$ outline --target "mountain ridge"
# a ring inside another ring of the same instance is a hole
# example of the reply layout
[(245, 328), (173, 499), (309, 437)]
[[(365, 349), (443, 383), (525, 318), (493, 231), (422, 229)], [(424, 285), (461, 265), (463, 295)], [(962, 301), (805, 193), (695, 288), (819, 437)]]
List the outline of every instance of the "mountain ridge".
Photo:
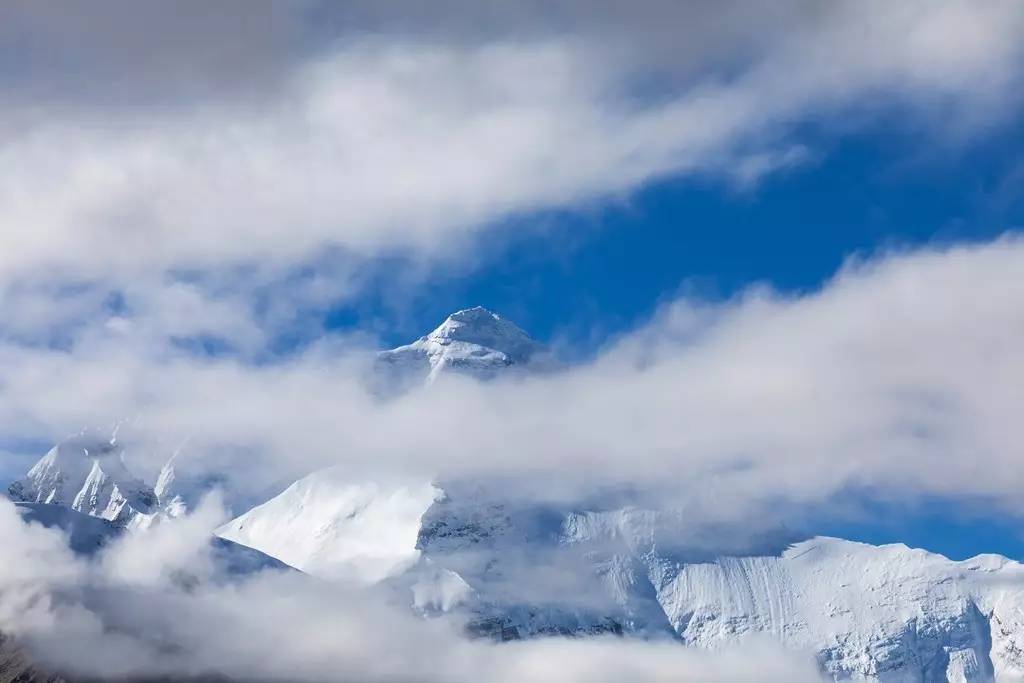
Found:
[[(486, 482), (422, 481), (387, 482), (353, 479), (341, 466), (314, 472), (213, 531), (229, 563), (236, 557), (239, 574), (259, 570), (265, 556), (319, 578), (388, 586), (413, 610), (429, 618), (458, 615), (471, 635), (506, 640), (545, 636), (623, 635), (674, 640), (685, 646), (715, 649), (763, 633), (789, 647), (814, 652), (822, 673), (833, 678), (909, 682), (1014, 680), (1024, 678), (1024, 564), (989, 553), (958, 562), (902, 544), (875, 546), (823, 535), (778, 546), (766, 541), (745, 553), (695, 546), (693, 522), (683, 510), (632, 506), (613, 496), (576, 503), (527, 500)], [(144, 520), (187, 513), (190, 493), (199, 486), (169, 459), (152, 490), (130, 475), (115, 435), (106, 440), (81, 433), (54, 447), (10, 491), (27, 517), (80, 529), (77, 543), (88, 551), (92, 530), (145, 532)], [(405, 387), (430, 387), (449, 371), (484, 382), (513, 373), (542, 372), (550, 367), (546, 350), (512, 323), (480, 307), (452, 313), (436, 330), (412, 343), (377, 355), (378, 370), (399, 372)], [(132, 503), (149, 491), (153, 500)]]
[[(506, 640), (552, 635), (618, 634), (673, 639), (691, 647), (712, 648), (739, 643), (752, 634), (767, 634), (790, 647), (814, 651), (824, 674), (839, 679), (851, 676), (883, 681), (1012, 680), (1024, 673), (1024, 565), (991, 553), (960, 561), (901, 544), (878, 546), (830, 537), (815, 537), (787, 545), (778, 555), (721, 556), (693, 562), (664, 542), (662, 526), (678, 529), (680, 517), (674, 511), (624, 508), (600, 512), (565, 508), (556, 516), (549, 505), (516, 507), (513, 501), (482, 497), (455, 498), (443, 492), (421, 510), (419, 531), (406, 556), (416, 561), (396, 566), (391, 576), (364, 578), (394, 587), (412, 607), (426, 616), (457, 614), (465, 616), (470, 634)], [(318, 517), (317, 527), (360, 523), (359, 516), (378, 503), (362, 501), (329, 523)], [(347, 488), (342, 472), (333, 471), (329, 487), (304, 486), (327, 498)], [(312, 574), (331, 579), (346, 572), (322, 567), (309, 567)], [(288, 534), (302, 533), (301, 512), (293, 518)], [(248, 538), (270, 556), (275, 551)], [(377, 490), (386, 499), (391, 491), (383, 486)], [(357, 559), (335, 557), (359, 567)]]

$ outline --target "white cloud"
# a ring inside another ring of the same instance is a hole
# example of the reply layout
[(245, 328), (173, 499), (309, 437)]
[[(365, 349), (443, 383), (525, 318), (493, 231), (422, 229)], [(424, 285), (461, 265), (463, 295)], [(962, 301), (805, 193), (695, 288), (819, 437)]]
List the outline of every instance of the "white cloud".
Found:
[[(435, 257), (464, 249), (503, 216), (619, 196), (656, 177), (674, 173), (734, 174), (743, 182), (794, 160), (793, 122), (819, 121), (840, 129), (873, 111), (904, 107), (937, 126), (991, 123), (1016, 111), (1024, 14), (1018, 4), (841, 2), (814, 8), (795, 2), (775, 11), (740, 12), (730, 4), (695, 11), (662, 3), (641, 4), (627, 21), (604, 9), (567, 5), (566, 17), (581, 17), (578, 33), (568, 33), (519, 17), (502, 31), (468, 32), (428, 21), (417, 32), (397, 13), (377, 16), (372, 37), (359, 33), (359, 24), (338, 23), (336, 42), (319, 39), (305, 55), (292, 45), (294, 38), (268, 38), (261, 13), (239, 41), (279, 67), (244, 71), (244, 60), (217, 61), (221, 39), (199, 20), (170, 23), (199, 46), (193, 53), (138, 63), (138, 72), (175, 84), (173, 67), (215, 65), (262, 85), (264, 97), (239, 97), (233, 89), (209, 87), (171, 106), (124, 73), (144, 43), (99, 40), (100, 26), (82, 30), (84, 73), (122, 74), (123, 89), (100, 101), (68, 87), (69, 76), (48, 63), (35, 67), (39, 81), (65, 83), (58, 105), (40, 109), (11, 108), (0, 153), (0, 272), (59, 272), (100, 279), (178, 268), (217, 268), (229, 263), (293, 265), (332, 245), (366, 257), (397, 249)], [(57, 40), (59, 15), (42, 12), (30, 20), (27, 40), (41, 50)], [(153, 15), (119, 6), (122, 21), (152, 28)], [(307, 8), (296, 3), (281, 30), (291, 36)]]
[(59, 532), (23, 523), (14, 506), (5, 499), (0, 499), (0, 537), (18, 561), (5, 562), (0, 570), (0, 630), (6, 630), (6, 625), (17, 622), (25, 629), (49, 629), (52, 625), (53, 591), (57, 588), (74, 584), (81, 580), (82, 572), (74, 558), (66, 540)]
[(205, 496), (192, 514), (169, 520), (164, 520), (142, 533), (126, 534), (103, 553), (101, 559), (103, 571), (114, 581), (131, 585), (153, 586), (168, 582), (178, 576), (188, 576), (196, 580), (209, 580), (215, 573), (210, 545), (210, 531), (228, 520), (218, 491)]
[(317, 467), (340, 464), (356, 474), (457, 477), (471, 475), (541, 478), (577, 493), (580, 488), (627, 483), (658, 489), (703, 515), (744, 517), (754, 504), (821, 502), (851, 486), (884, 492), (990, 497), (1014, 507), (1024, 474), (1014, 456), (1022, 435), (1013, 416), (1024, 380), (1024, 357), (1021, 350), (1024, 248), (1019, 239), (1007, 238), (989, 244), (912, 252), (849, 265), (819, 292), (789, 298), (758, 289), (723, 305), (681, 299), (665, 308), (650, 324), (627, 336), (589, 363), (544, 378), (482, 385), (457, 379), (385, 404), (367, 393), (361, 380), (365, 356), (358, 346), (315, 345), (297, 356), (254, 365), (233, 356), (199, 357), (178, 351), (162, 335), (110, 333), (100, 318), (68, 348), (0, 344), (0, 428), (27, 438), (72, 431), (83, 424), (106, 424), (118, 416), (137, 417), (141, 434), (174, 445), (187, 435), (202, 467), (226, 468), (255, 490), (281, 478), (294, 479)]

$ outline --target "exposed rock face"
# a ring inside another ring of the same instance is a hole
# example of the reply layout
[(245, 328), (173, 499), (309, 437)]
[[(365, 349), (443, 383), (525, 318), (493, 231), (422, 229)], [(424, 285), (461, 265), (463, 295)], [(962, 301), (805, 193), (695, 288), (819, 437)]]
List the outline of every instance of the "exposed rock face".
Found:
[(64, 505), (41, 503), (16, 502), (15, 507), (25, 522), (36, 523), (48, 528), (57, 528), (66, 533), (70, 548), (77, 554), (87, 556), (96, 553), (120, 535), (124, 529), (110, 521), (80, 513)]

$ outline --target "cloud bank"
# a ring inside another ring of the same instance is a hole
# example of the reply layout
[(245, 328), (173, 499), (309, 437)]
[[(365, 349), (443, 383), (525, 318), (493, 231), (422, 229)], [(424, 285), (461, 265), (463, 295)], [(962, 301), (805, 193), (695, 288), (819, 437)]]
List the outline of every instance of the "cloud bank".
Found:
[(642, 3), (625, 12), (612, 3), (562, 3), (505, 10), (457, 2), (427, 18), (410, 4), (384, 10), (361, 2), (342, 9), (295, 1), (268, 9), (194, 3), (171, 16), (156, 4), (108, 0), (85, 15), (57, 12), (48, 2), (4, 9), (0, 43), (23, 63), (0, 78), (11, 105), (0, 119), (0, 273), (25, 278), (59, 272), (66, 278), (122, 281), (146, 273), (243, 265), (283, 268), (334, 247), (364, 259), (395, 251), (433, 258), (464, 252), (507, 217), (621, 197), (652, 179), (678, 174), (713, 174), (746, 182), (807, 156), (799, 130), (813, 124), (837, 130), (895, 116), (932, 129), (939, 140), (981, 131), (1017, 111), (1024, 15), (1017, 3), (838, 2), (823, 6), (795, 1), (752, 10), (747, 3)]
[[(170, 338), (120, 325), (118, 316), (92, 321), (60, 347), (5, 343), (0, 348), (5, 383), (0, 389), (0, 425), (26, 437), (129, 416), (136, 419), (140, 443), (178, 444), (186, 435), (197, 466), (227, 471), (237, 485), (262, 486), (297, 478), (316, 468), (340, 464), (354, 476), (434, 478), (490, 477), (547, 481), (552, 496), (625, 483), (663, 492), (679, 503), (719, 514), (748, 515), (750, 504), (818, 503), (853, 487), (923, 496), (953, 494), (993, 499), (1015, 509), (1024, 474), (1017, 455), (1022, 436), (1013, 417), (1024, 381), (1024, 353), (1017, 342), (1024, 330), (1023, 244), (1008, 236), (993, 243), (916, 251), (850, 263), (819, 291), (791, 297), (756, 288), (731, 301), (716, 304), (679, 298), (643, 327), (621, 338), (590, 362), (536, 378), (482, 384), (457, 378), (385, 402), (366, 388), (366, 348), (351, 340), (331, 340), (283, 360), (253, 365), (233, 356), (199, 356), (179, 349)], [(156, 466), (168, 451), (140, 446), (130, 457)]]
[[(174, 536), (175, 553), (166, 553), (168, 537), (147, 535), (123, 537), (91, 561), (72, 555), (59, 532), (23, 522), (11, 504), (0, 500), (0, 529), (7, 549), (22, 561), (7, 564), (0, 574), (0, 631), (19, 640), (48, 667), (75, 674), (113, 678), (139, 676), (227, 676), (236, 680), (373, 681), (421, 681), (468, 682), (488, 678), (501, 681), (619, 681), (625, 677), (648, 681), (698, 681), (819, 680), (812, 656), (783, 652), (767, 641), (753, 641), (741, 656), (734, 652), (708, 653), (686, 649), (673, 642), (550, 639), (502, 646), (463, 638), (449, 622), (424, 620), (396, 607), (390, 596), (323, 582), (295, 573), (267, 572), (229, 584), (207, 573), (200, 582), (181, 583), (179, 563), (183, 557), (197, 558), (208, 551), (207, 536), (187, 533)], [(195, 520), (172, 521), (167, 528), (198, 524), (212, 509), (206, 505)], [(164, 572), (149, 571), (162, 564)]]

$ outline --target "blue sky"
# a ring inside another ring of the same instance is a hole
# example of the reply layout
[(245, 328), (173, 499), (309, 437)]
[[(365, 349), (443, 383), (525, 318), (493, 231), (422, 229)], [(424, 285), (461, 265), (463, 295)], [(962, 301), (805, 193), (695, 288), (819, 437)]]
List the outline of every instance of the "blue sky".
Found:
[(866, 258), (891, 250), (908, 250), (922, 245), (985, 241), (1024, 225), (1024, 136), (1020, 125), (1003, 125), (969, 146), (928, 145), (928, 135), (901, 130), (898, 122), (888, 121), (856, 136), (811, 139), (812, 159), (747, 187), (719, 179), (674, 178), (646, 186), (625, 200), (600, 202), (578, 209), (515, 218), (515, 234), (490, 241), (474, 254), (480, 265), (443, 264), (399, 302), (387, 299), (390, 271), (386, 267), (361, 299), (335, 308), (326, 318), (328, 329), (345, 329), (371, 320), (382, 332), (384, 345), (399, 345), (423, 334), (450, 312), (470, 305), (483, 305), (508, 316), (541, 340), (571, 343), (576, 350), (591, 348), (643, 323), (659, 305), (684, 290), (712, 300), (727, 298), (753, 285), (766, 284), (786, 293), (818, 289), (850, 258)]

